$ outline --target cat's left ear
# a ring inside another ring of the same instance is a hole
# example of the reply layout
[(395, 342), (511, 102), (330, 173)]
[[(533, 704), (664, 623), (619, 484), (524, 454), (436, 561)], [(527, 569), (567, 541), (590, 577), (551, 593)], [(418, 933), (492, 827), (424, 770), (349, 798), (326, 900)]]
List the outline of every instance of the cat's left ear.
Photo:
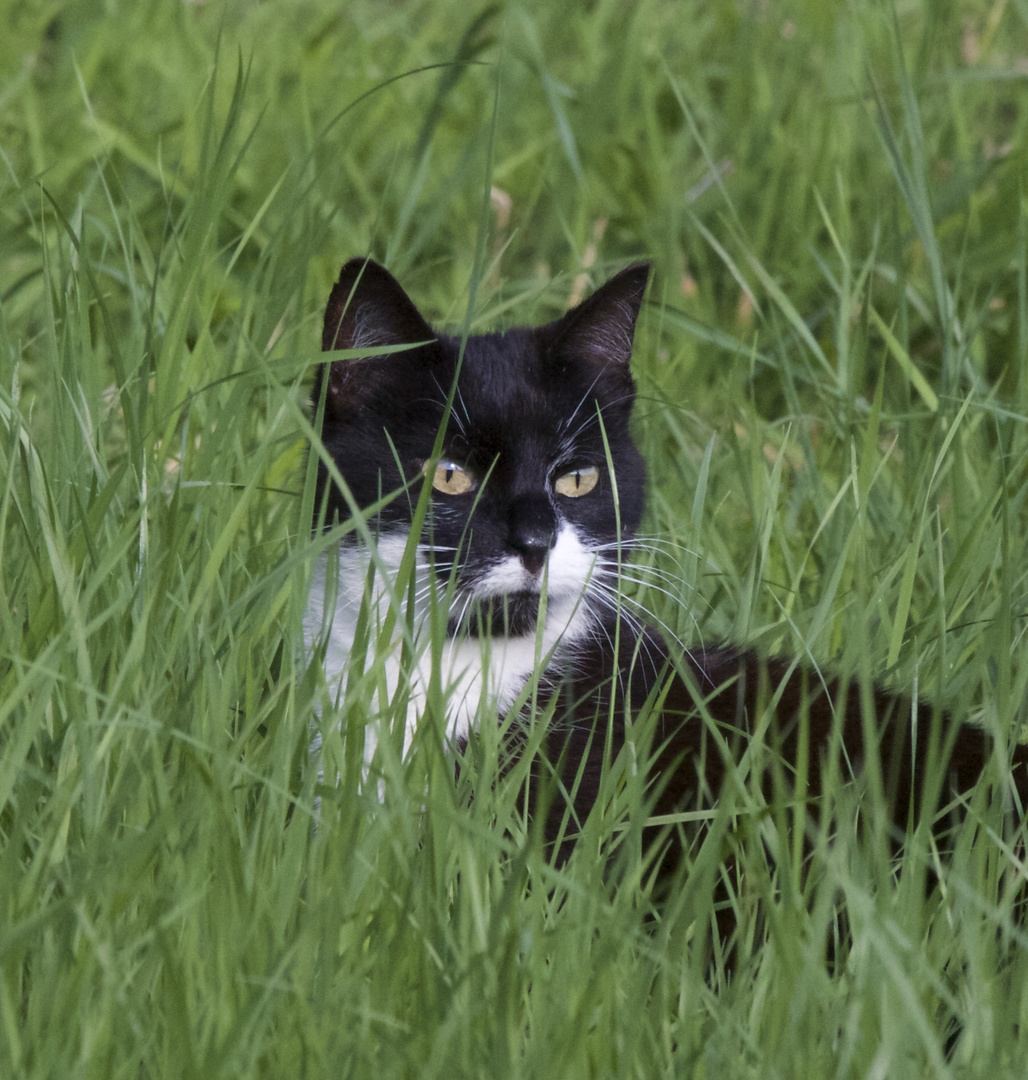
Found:
[(557, 331), (557, 350), (565, 359), (605, 366), (612, 364), (627, 370), (631, 357), (635, 329), (650, 271), (650, 263), (635, 263), (618, 273), (553, 326)]

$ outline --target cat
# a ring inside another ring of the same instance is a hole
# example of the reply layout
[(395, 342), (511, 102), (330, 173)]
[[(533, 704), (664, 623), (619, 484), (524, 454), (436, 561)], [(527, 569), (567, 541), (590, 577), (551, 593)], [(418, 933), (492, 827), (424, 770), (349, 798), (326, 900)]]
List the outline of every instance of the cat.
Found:
[[(434, 333), (392, 276), (372, 261), (354, 260), (345, 265), (328, 303), (323, 348), (360, 349), (418, 343), (418, 347), (384, 356), (331, 363), (315, 407), (323, 406), (322, 440), (350, 490), (351, 505), (319, 460), (315, 504), (326, 507), (328, 521), (342, 519), (407, 486), (410, 495), (389, 500), (373, 518), (378, 575), (376, 608), (388, 606), (388, 579), (396, 574), (407, 546), (417, 486), (427, 477), (434, 490), (427, 527), (432, 539), (418, 549), (420, 620), (426, 616), (430, 575), (442, 593), (454, 576), (453, 608), (440, 659), (426, 650), (419, 655), (408, 730), (412, 737), (434, 662), (440, 663), (450, 702), (446, 736), (458, 742), (466, 740), (485, 693), (500, 713), (507, 710), (543, 658), (555, 666), (598, 631), (595, 606), (613, 605), (620, 532), (634, 533), (641, 515), (645, 466), (627, 431), (634, 390), (628, 368), (634, 321), (648, 272), (643, 266), (627, 271), (598, 298), (552, 326), (469, 338), (462, 352), (459, 340)], [(308, 614), (309, 637), (326, 628), (326, 674), (338, 681), (348, 665), (371, 558), (367, 545), (352, 541), (341, 546), (334, 610), (324, 612), (326, 564), (319, 565)], [(438, 456), (432, 453), (445, 415), (448, 429)], [(618, 482), (618, 503), (608, 471), (608, 448)], [(450, 409), (447, 402), (459, 361), (462, 369)], [(367, 732), (366, 754), (374, 750), (375, 732)]]
[[(646, 467), (629, 431), (636, 390), (630, 368), (635, 330), (649, 276), (649, 264), (630, 264), (555, 322), (459, 339), (433, 331), (396, 280), (370, 258), (345, 263), (324, 313), (323, 349), (366, 350), (361, 358), (336, 358), (324, 367), (313, 396), (324, 448), (344, 484), (319, 457), (316, 486), (319, 523), (366, 518), (369, 531), (354, 530), (340, 545), (338, 573), (323, 559), (311, 591), (306, 634), (323, 645), (326, 676), (336, 686), (345, 678), (362, 619), (382, 626), (387, 610), (404, 606), (388, 585), (399, 571), (414, 523), (422, 512), (410, 625), (415, 637), (430, 619), (430, 593), (442, 598), (446, 623), (433, 648), (415, 649), (407, 713), (407, 742), (421, 719), (431, 678), (440, 679), (447, 692), (446, 738), (461, 747), (481, 719), (510, 711), (526, 684), (536, 685), (552, 711), (552, 729), (532, 770), (537, 789), (556, 771), (570, 797), (557, 796), (544, 814), (546, 834), (563, 860), (574, 846), (574, 832), (601, 796), (604, 771), (624, 747), (632, 717), (658, 710), (650, 763), (653, 815), (671, 814), (716, 801), (734, 762), (758, 732), (787, 772), (807, 777), (805, 794), (814, 810), (823, 770), (834, 762), (858, 776), (873, 755), (883, 795), (900, 829), (975, 786), (994, 750), (992, 738), (973, 725), (955, 725), (939, 710), (851, 682), (828, 680), (794, 662), (724, 645), (694, 653), (678, 650), (638, 616), (619, 593), (620, 572), (642, 518)], [(1007, 756), (1019, 811), (1028, 805), (1028, 746), (1016, 745)], [(941, 753), (948, 766), (950, 792), (925, 790), (928, 760)], [(400, 685), (399, 659), (388, 669), (390, 694)], [(764, 790), (773, 796), (775, 768), (761, 775)], [(375, 751), (375, 731), (365, 731), (366, 761)], [(673, 869), (674, 844), (664, 860)]]

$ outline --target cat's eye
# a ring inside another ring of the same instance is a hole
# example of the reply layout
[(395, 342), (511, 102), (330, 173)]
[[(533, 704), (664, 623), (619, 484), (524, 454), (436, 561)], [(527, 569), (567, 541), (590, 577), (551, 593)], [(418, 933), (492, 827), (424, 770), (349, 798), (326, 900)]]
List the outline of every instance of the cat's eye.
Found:
[(594, 466), (587, 466), (582, 468), (572, 470), (559, 476), (554, 482), (554, 489), (558, 494), (568, 497), (580, 497), (586, 495), (596, 487), (599, 477), (599, 469)]
[(465, 468), (448, 459), (442, 459), (434, 464), (430, 461), (426, 461), (422, 467), (422, 472), (431, 478), (434, 489), (446, 495), (460, 495), (471, 491), (475, 485), (475, 478)]

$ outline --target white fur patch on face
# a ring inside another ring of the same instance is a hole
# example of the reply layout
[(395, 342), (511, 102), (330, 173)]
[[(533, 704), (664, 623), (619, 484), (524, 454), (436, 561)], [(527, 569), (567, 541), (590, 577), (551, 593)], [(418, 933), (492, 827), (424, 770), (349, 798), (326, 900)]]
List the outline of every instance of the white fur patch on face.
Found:
[[(341, 702), (350, 667), (360, 612), (366, 612), (372, 644), (365, 663), (382, 663), (389, 699), (400, 688), (402, 640), (405, 627), (413, 627), (413, 659), (411, 665), (404, 748), (408, 748), (423, 714), (431, 678), (438, 677), (450, 709), (446, 722), (447, 740), (465, 738), (480, 716), (500, 715), (510, 708), (532, 673), (545, 669), (560, 650), (587, 634), (594, 618), (584, 597), (597, 559), (567, 523), (562, 526), (542, 571), (533, 575), (516, 555), (506, 557), (470, 582), (459, 585), (451, 605), (453, 615), (471, 599), (490, 599), (508, 594), (546, 591), (545, 618), (533, 631), (520, 636), (450, 637), (438, 630), (445, 620), (431, 618), (433, 603), (446, 591), (438, 583), (426, 550), (419, 546), (415, 563), (414, 610), (408, 613), (410, 588), (397, 588), (397, 577), (409, 540), (400, 533), (379, 537), (373, 556), (366, 547), (341, 547), (338, 557), (338, 576), (330, 573), (326, 554), (317, 564), (304, 623), (305, 639), (309, 649), (324, 649), (324, 673), (334, 699)], [(380, 733), (369, 725), (365, 732), (365, 761), (369, 764)], [(381, 640), (389, 612), (395, 612), (391, 641)]]
[(573, 527), (565, 522), (561, 526), (543, 569), (536, 574), (528, 570), (519, 556), (511, 554), (469, 583), (468, 590), (476, 599), (486, 599), (518, 592), (540, 592), (544, 582), (548, 598), (552, 601), (572, 595), (579, 597), (586, 590), (596, 562), (596, 554), (588, 549), (579, 537)]

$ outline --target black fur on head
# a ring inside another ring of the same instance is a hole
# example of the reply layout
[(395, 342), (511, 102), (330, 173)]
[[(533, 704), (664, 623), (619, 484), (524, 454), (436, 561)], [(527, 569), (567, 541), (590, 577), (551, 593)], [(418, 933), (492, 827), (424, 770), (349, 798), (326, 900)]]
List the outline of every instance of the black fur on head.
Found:
[[(645, 465), (628, 432), (635, 391), (629, 365), (635, 328), (650, 270), (646, 263), (629, 266), (561, 318), (546, 325), (468, 337), (457, 377), (461, 339), (434, 332), (390, 273), (369, 259), (347, 261), (327, 305), (323, 335), (325, 350), (371, 349), (408, 344), (408, 350), (331, 361), (318, 386), (317, 399), (324, 395), (323, 442), (361, 508), (412, 481), (417, 486), (446, 416), (442, 455), (482, 481), (472, 492), (432, 496), (432, 541), (442, 550), (463, 545), (463, 560), (489, 559), (517, 548), (519, 529), (556, 530), (564, 520), (597, 545), (615, 540), (633, 534), (642, 512)], [(580, 498), (565, 498), (554, 491), (554, 479), (570, 470), (592, 467), (600, 472), (594, 491)], [(409, 528), (412, 498), (393, 498), (375, 522), (381, 531)], [(327, 497), (328, 521), (347, 514), (346, 504), (318, 462), (318, 506)], [(457, 384), (449, 417), (445, 406), (456, 376)], [(607, 455), (616, 477), (617, 509)]]

